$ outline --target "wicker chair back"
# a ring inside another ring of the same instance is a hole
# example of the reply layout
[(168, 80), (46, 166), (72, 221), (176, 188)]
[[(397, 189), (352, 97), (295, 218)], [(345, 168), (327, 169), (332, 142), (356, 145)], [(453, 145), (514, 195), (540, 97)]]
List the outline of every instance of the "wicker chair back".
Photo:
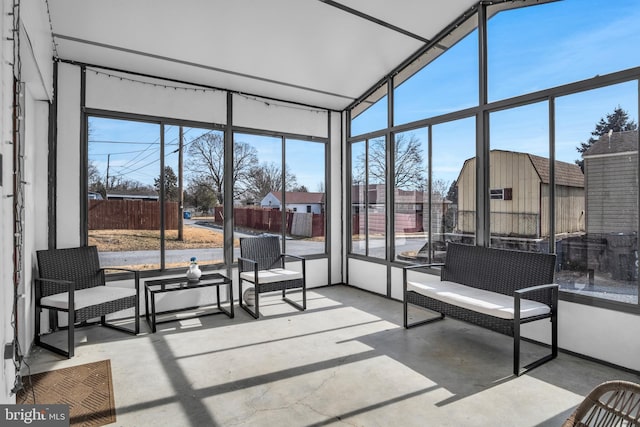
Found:
[[(551, 254), (535, 253), (482, 247), (453, 243), (448, 243), (445, 264), (441, 271), (441, 280), (451, 281), (478, 288), (513, 296), (515, 290), (537, 285), (554, 283), (555, 255)], [(551, 303), (548, 292), (531, 293), (528, 298), (550, 305)]]
[[(64, 249), (44, 250), (37, 251), (37, 258), (38, 262), (39, 276), (44, 279), (50, 279), (67, 280), (75, 282), (76, 286), (76, 290), (98, 286), (105, 284), (105, 278), (104, 271), (100, 269), (100, 265), (97, 248), (93, 246), (81, 247)], [(43, 282), (42, 291), (42, 297), (58, 293), (67, 292), (65, 288), (50, 282)]]
[[(240, 238), (240, 245), (241, 257), (253, 260), (257, 262), (259, 270), (267, 270), (272, 268), (281, 267), (279, 264), (281, 260), (281, 250), (279, 237), (275, 236), (263, 236), (265, 237), (245, 238)], [(249, 265), (243, 266), (243, 271), (254, 269)]]

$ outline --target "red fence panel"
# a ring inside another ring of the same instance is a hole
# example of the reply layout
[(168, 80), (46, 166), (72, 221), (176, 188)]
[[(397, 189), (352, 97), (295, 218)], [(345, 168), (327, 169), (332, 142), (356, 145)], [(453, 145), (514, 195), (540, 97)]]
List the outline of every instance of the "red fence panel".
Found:
[[(90, 230), (109, 229), (152, 230), (160, 230), (160, 203), (156, 201), (140, 200), (89, 200), (89, 209), (88, 216)], [(165, 202), (165, 229), (171, 230), (178, 228), (178, 202)]]

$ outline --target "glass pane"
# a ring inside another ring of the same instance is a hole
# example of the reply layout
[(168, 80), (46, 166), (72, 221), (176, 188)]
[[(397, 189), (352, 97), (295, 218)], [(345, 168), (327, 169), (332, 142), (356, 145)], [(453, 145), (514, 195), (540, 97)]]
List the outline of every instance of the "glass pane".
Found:
[(430, 250), (433, 262), (443, 262), (446, 251), (446, 242), (451, 241), (469, 244), (475, 244), (476, 225), (475, 221), (476, 207), (475, 152), (475, 139), (476, 129), (475, 118), (469, 118), (432, 126), (432, 187), (431, 226), (432, 242)]
[(88, 118), (88, 243), (98, 247), (101, 265), (105, 267), (130, 267), (140, 269), (160, 269), (160, 204), (157, 184), (160, 176), (160, 128), (158, 124), (94, 117)]
[(419, 258), (422, 262), (428, 260), (428, 250), (427, 245), (428, 239), (429, 199), (427, 195), (428, 171), (428, 132), (425, 128), (400, 133), (395, 135), (394, 199), (395, 225), (395, 249), (396, 259), (414, 261)]
[(325, 253), (325, 202), (326, 198), (325, 187), (325, 144), (310, 141), (287, 139), (285, 148), (287, 179), (285, 183), (285, 199), (287, 214), (287, 252), (300, 255)]
[(283, 202), (282, 191), (283, 187), (282, 154), (282, 139), (269, 136), (235, 133), (234, 141), (234, 241), (241, 237), (266, 233), (282, 235), (282, 213), (280, 209)]
[(382, 86), (360, 104), (351, 110), (352, 119), (350, 133), (354, 136), (386, 128), (388, 125), (388, 110), (387, 85)]
[[(492, 247), (535, 252), (549, 253), (549, 191), (550, 181), (549, 154), (548, 103), (544, 102), (491, 113), (490, 118), (490, 226)], [(582, 179), (580, 169), (575, 164), (558, 162), (556, 166), (557, 176), (556, 183), (566, 186), (565, 178), (573, 183)], [(579, 195), (583, 192), (581, 188), (572, 187)]]
[(562, 290), (606, 299), (638, 304), (638, 134), (637, 130), (638, 116), (638, 86), (635, 81), (563, 97), (556, 100), (556, 157), (560, 160), (582, 164), (584, 171), (584, 198), (571, 203), (563, 201), (569, 196), (556, 185), (557, 223), (561, 206), (567, 206), (570, 225), (577, 231), (562, 233), (558, 225), (556, 240), (558, 270), (555, 277)]
[(351, 144), (351, 177), (352, 181), (351, 186), (351, 200), (352, 206), (351, 210), (352, 220), (351, 227), (352, 231), (351, 242), (351, 253), (365, 255), (366, 251), (366, 184), (366, 143), (362, 141)]
[(386, 145), (386, 141), (384, 137), (380, 137), (368, 141), (367, 170), (368, 174), (367, 215), (368, 256), (380, 258), (386, 258)]
[(625, 0), (606, 2), (595, 0), (565, 0), (500, 12), (488, 21), (488, 62), (489, 100), (494, 101), (634, 67), (640, 66), (640, 33), (637, 29), (637, 23), (640, 18), (640, 11), (636, 0)]
[[(182, 144), (180, 144), (180, 127), (175, 138), (166, 138), (167, 144), (166, 155), (178, 164), (182, 146), (182, 191), (178, 190), (178, 206), (180, 206), (180, 194), (182, 194), (182, 213), (178, 213), (178, 219), (183, 225), (182, 230), (167, 230), (166, 245), (166, 260), (168, 268), (173, 258), (177, 258), (183, 263), (193, 256), (197, 257), (199, 264), (223, 263), (223, 239), (222, 208), (224, 177), (224, 133), (216, 130), (188, 127), (182, 127)], [(178, 182), (180, 182), (180, 169), (178, 168)], [(165, 169), (168, 164), (165, 159)]]
[(473, 32), (442, 53), (442, 49), (440, 44), (431, 50), (438, 51), (432, 54), (438, 57), (394, 89), (394, 119), (397, 124), (402, 124), (459, 110), (477, 105), (478, 101), (478, 43), (477, 30)]

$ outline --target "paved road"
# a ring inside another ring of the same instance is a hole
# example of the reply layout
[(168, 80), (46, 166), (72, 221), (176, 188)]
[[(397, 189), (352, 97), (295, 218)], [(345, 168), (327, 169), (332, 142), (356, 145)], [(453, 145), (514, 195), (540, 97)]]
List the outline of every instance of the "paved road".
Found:
[[(102, 266), (106, 267), (110, 266), (127, 265), (160, 264), (160, 254), (158, 250), (150, 251), (108, 252), (100, 252), (100, 261)], [(223, 260), (223, 248), (213, 248), (209, 249), (190, 249), (166, 250), (165, 259), (166, 264), (181, 263), (187, 266), (190, 258), (194, 256), (201, 260)], [(286, 252), (301, 255), (324, 253), (324, 242), (318, 242), (303, 240), (287, 239), (286, 244)], [(424, 237), (414, 237), (410, 238), (396, 238), (396, 250), (398, 254), (407, 251), (416, 251), (424, 245)], [(385, 250), (385, 243), (383, 239), (371, 239), (370, 244), (370, 256), (384, 258)], [(235, 232), (235, 237), (245, 237), (251, 235)], [(192, 220), (185, 220), (185, 224), (199, 226)], [(234, 248), (234, 259), (239, 256), (239, 249)], [(363, 253), (364, 249), (360, 250), (356, 248), (354, 252)], [(222, 232), (221, 227), (212, 229)]]

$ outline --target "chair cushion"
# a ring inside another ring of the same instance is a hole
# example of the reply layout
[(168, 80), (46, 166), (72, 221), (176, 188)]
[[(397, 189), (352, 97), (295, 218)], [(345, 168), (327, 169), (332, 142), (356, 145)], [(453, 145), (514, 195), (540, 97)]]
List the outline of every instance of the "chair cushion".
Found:
[[(97, 305), (124, 298), (136, 296), (136, 289), (132, 288), (128, 288), (107, 286), (97, 286), (75, 291), (74, 297), (75, 311), (89, 306)], [(41, 305), (61, 309), (68, 309), (68, 293), (60, 293), (47, 296), (41, 299)]]
[[(258, 272), (258, 283), (271, 283), (290, 280), (302, 279), (303, 277), (302, 272), (277, 268), (278, 269), (260, 270)], [(247, 271), (240, 274), (240, 278), (247, 281), (254, 282), (254, 272)]]
[[(514, 319), (514, 297), (502, 294), (447, 281), (433, 282), (427, 284), (414, 281), (407, 281), (407, 290), (416, 292), (426, 296), (446, 303), (475, 311), (481, 313), (504, 319)], [(534, 316), (548, 314), (551, 308), (545, 304), (531, 300), (521, 299), (520, 315), (521, 319)]]

